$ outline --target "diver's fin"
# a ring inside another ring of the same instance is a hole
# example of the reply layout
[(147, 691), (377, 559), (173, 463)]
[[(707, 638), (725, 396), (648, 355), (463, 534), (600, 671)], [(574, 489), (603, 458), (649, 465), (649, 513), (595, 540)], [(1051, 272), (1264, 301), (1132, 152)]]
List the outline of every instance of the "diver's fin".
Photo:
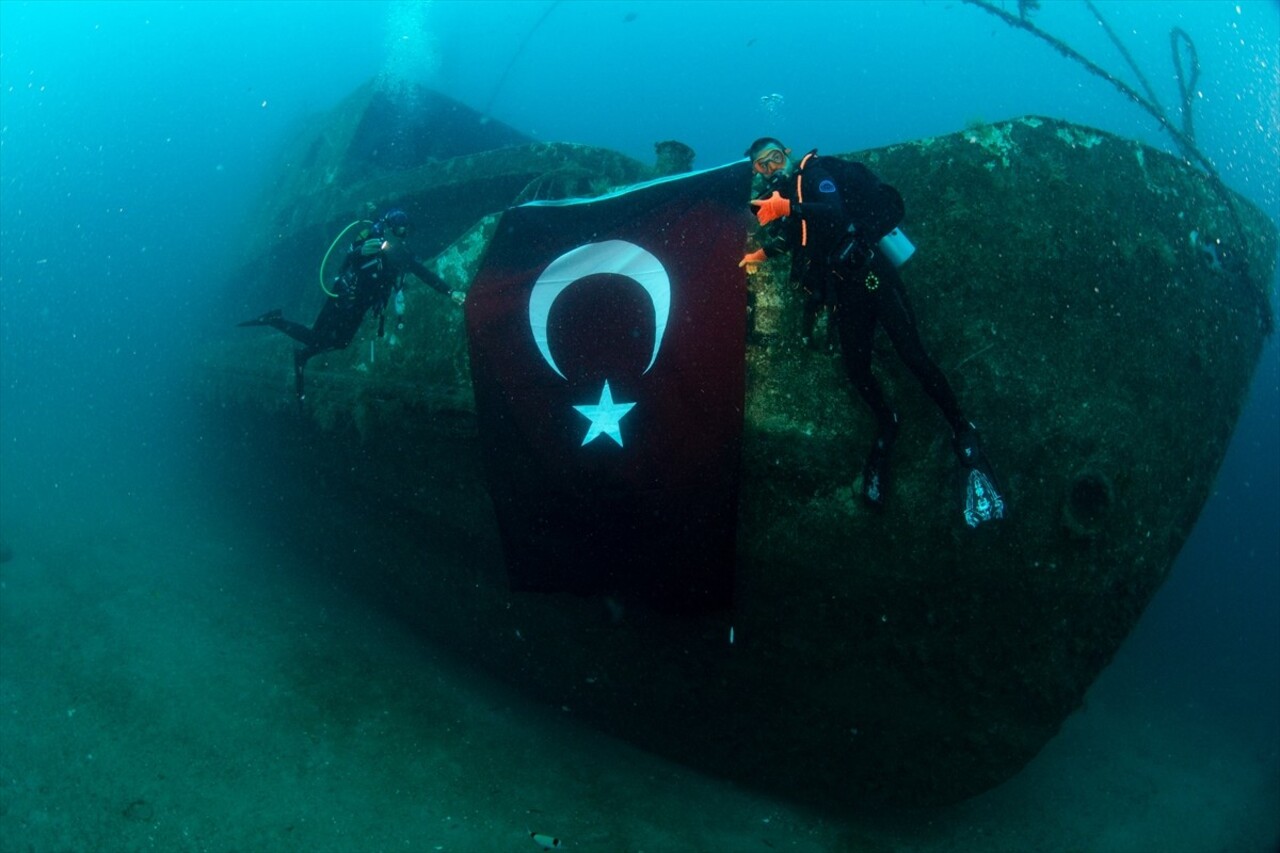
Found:
[(898, 428), (897, 416), (894, 414), (891, 421), (882, 425), (864, 466), (862, 474), (862, 495), (865, 502), (874, 509), (882, 510), (887, 502), (890, 485), (890, 459), (892, 448), (896, 439)]
[(883, 451), (878, 442), (869, 455), (862, 472), (861, 491), (863, 499), (867, 505), (877, 510), (884, 510), (890, 484), (890, 475), (889, 454)]
[(257, 317), (237, 324), (240, 327), (267, 326), (274, 325), (274, 321), (283, 319), (282, 309), (274, 309), (263, 314)]
[(1003, 519), (1005, 514), (1004, 500), (988, 475), (978, 468), (970, 468), (966, 476), (964, 517), (968, 527), (975, 528), (983, 523)]
[(1005, 518), (1005, 501), (995, 480), (994, 472), (981, 447), (976, 429), (971, 423), (967, 429), (957, 433), (953, 441), (953, 446), (966, 470), (964, 492), (964, 517), (967, 525), (972, 528), (988, 522)]

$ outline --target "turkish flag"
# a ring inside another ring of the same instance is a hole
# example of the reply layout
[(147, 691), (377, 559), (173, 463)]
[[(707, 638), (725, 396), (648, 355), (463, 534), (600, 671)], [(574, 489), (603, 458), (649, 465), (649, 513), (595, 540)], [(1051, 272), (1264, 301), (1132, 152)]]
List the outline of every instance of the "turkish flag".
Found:
[(531, 203), (504, 212), (465, 302), (479, 433), (512, 588), (519, 590), (638, 594), (667, 609), (691, 611), (728, 606), (732, 593), (745, 375), (746, 281), (737, 263), (743, 253), (751, 174), (746, 162), (642, 184), (595, 199)]

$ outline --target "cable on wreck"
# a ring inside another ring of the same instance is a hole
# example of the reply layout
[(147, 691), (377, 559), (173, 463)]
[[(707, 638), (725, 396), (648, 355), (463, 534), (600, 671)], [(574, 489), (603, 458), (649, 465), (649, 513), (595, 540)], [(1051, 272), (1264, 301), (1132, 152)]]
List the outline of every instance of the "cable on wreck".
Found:
[[(1213, 163), (1195, 144), (1192, 116), (1192, 97), (1199, 78), (1200, 68), (1194, 42), (1184, 30), (1175, 27), (1170, 33), (1173, 61), (1177, 75), (1183, 120), (1182, 129), (1176, 127), (1160, 104), (1152, 88), (1126, 48), (1091, 0), (1084, 0), (1086, 6), (1117, 48), (1146, 91), (1146, 97), (1060, 39), (1039, 27), (1030, 18), (1030, 13), (1040, 6), (1035, 2), (1019, 2), (1019, 14), (1015, 15), (995, 5), (989, 0), (962, 0), (1002, 20), (1009, 26), (1028, 32), (1044, 41), (1065, 57), (1079, 64), (1091, 73), (1109, 82), (1126, 97), (1151, 115), (1173, 139), (1185, 160), (1199, 164), (1214, 191), (1227, 209), (1239, 239), (1240, 251), (1228, 253), (1226, 265), (1256, 297), (1259, 325), (1267, 337), (1274, 331), (1274, 315), (1264, 287), (1253, 287), (1249, 270), (1249, 240), (1234, 198)], [(1184, 45), (1190, 58), (1190, 75), (1185, 74), (1182, 63)]]

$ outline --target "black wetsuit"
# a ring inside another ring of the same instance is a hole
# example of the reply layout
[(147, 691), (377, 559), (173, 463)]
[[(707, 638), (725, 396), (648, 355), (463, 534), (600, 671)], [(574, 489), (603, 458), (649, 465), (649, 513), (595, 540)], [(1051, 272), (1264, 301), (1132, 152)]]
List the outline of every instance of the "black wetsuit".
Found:
[[(897, 419), (870, 367), (876, 325), (883, 326), (897, 352), (957, 433), (968, 427), (949, 383), (925, 350), (900, 274), (875, 244), (901, 222), (904, 209), (900, 194), (860, 163), (841, 163), (828, 170), (814, 152), (808, 153), (795, 172), (772, 188), (791, 201), (791, 215), (767, 225), (766, 255), (783, 248), (792, 252), (792, 276), (808, 294), (806, 323), (824, 306), (831, 310), (840, 340), (844, 366), (851, 382), (874, 413), (881, 436), (896, 434)], [(843, 197), (852, 201), (847, 209), (837, 180), (847, 183)]]
[(360, 239), (351, 244), (335, 285), (335, 296), (327, 300), (311, 327), (285, 319), (276, 311), (249, 323), (255, 325), (268, 325), (281, 331), (303, 344), (295, 353), (295, 374), (297, 395), (301, 398), (304, 392), (303, 371), (308, 360), (317, 354), (346, 348), (354, 337), (366, 314), (372, 309), (379, 318), (381, 335), (382, 313), (391, 294), (402, 288), (403, 275), (412, 274), (440, 293), (449, 295), (449, 287), (411, 253), (400, 239), (391, 236)]

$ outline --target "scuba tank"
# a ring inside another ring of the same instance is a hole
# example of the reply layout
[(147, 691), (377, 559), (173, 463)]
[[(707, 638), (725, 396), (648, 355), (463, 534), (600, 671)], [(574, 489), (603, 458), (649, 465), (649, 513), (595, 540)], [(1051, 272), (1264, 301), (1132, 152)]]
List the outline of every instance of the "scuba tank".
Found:
[(915, 252), (916, 248), (898, 226), (877, 242), (880, 249), (895, 268), (901, 267), (908, 260), (912, 257)]
[[(900, 267), (915, 253), (915, 246), (906, 236), (899, 227), (895, 228), (878, 241), (876, 246), (892, 264), (896, 268)], [(868, 262), (875, 253), (871, 247), (857, 237), (857, 228), (851, 224), (848, 229), (848, 235), (835, 254), (835, 260), (841, 264), (859, 266)]]

